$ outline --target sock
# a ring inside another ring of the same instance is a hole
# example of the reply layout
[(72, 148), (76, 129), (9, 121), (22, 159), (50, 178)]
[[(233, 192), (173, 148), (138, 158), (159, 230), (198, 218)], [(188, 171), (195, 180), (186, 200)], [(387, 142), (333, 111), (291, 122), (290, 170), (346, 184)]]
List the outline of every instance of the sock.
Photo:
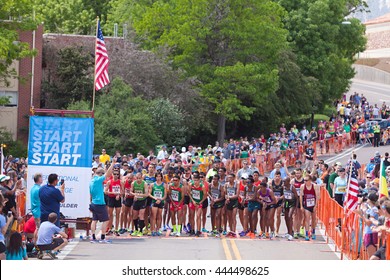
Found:
[(138, 219), (134, 219), (133, 222), (135, 229), (135, 231), (138, 231), (139, 227), (138, 226), (138, 220), (140, 219), (136, 218)]
[(105, 238), (105, 234), (102, 234), (101, 236), (101, 240), (104, 240)]
[(96, 240), (96, 238), (95, 234), (92, 234), (92, 239), (95, 240)]
[(312, 234), (315, 234), (315, 229), (312, 229)]
[(176, 232), (176, 225), (173, 225), (173, 232)]
[(310, 236), (308, 234), (308, 231), (306, 231), (306, 236)]
[(144, 220), (140, 220), (139, 223), (140, 232), (142, 232), (144, 227), (145, 227), (145, 221)]
[(181, 230), (181, 225), (177, 225), (177, 232), (179, 232), (180, 234)]

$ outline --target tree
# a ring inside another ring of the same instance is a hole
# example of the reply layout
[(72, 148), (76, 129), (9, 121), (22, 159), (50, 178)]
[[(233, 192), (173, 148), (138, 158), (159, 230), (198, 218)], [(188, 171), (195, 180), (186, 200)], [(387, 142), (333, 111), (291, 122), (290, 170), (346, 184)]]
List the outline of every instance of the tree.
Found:
[(19, 42), (19, 35), (18, 31), (33, 30), (37, 28), (36, 22), (31, 18), (32, 14), (32, 2), (25, 0), (16, 0), (14, 1), (0, 1), (0, 84), (4, 84), (8, 87), (10, 78), (16, 78), (17, 74), (15, 69), (11, 67), (14, 60), (19, 60), (26, 57), (30, 57), (36, 54), (36, 50), (30, 50), (30, 47), (27, 43)]
[(182, 111), (179, 107), (174, 104), (167, 99), (160, 98), (152, 101), (151, 105), (148, 109), (148, 112), (151, 116), (153, 121), (154, 129), (156, 133), (163, 143), (166, 143), (170, 145), (183, 145), (188, 139), (188, 129), (185, 124), (185, 120), (184, 115)]
[(250, 119), (256, 108), (261, 108), (271, 94), (275, 92), (278, 86), (278, 73), (276, 61), (279, 53), (287, 47), (286, 40), (286, 32), (283, 28), (281, 20), (284, 15), (284, 11), (278, 4), (271, 1), (203, 0), (197, 1), (183, 0), (175, 1), (144, 1), (152, 3), (143, 7), (143, 12), (135, 16), (133, 25), (143, 46), (158, 52), (163, 50), (167, 53), (167, 57), (173, 67), (183, 69), (185, 77), (196, 77), (198, 87), (201, 91), (202, 96), (212, 105), (213, 112), (218, 115), (218, 140), (223, 141), (225, 134), (225, 128), (226, 120)]
[(346, 17), (358, 7), (364, 7), (364, 1), (354, 0), (320, 0), (316, 1), (306, 0), (298, 0), (294, 1), (286, 0), (277, 1), (288, 11), (288, 15), (284, 18), (285, 26), (289, 32), (289, 39), (293, 51), (297, 57), (297, 62), (303, 74), (307, 77), (312, 77), (316, 79), (321, 93), (321, 98), (317, 104), (318, 109), (319, 109), (339, 98), (348, 88), (350, 84), (350, 80), (354, 77), (354, 71), (352, 67), (355, 55), (364, 50), (366, 41), (364, 34), (364, 26), (356, 19), (350, 19), (351, 24), (347, 25), (342, 24)]
[(94, 65), (93, 57), (82, 47), (69, 47), (67, 48), (61, 49), (55, 54), (49, 55), (50, 50), (46, 50), (45, 60), (50, 59), (54, 59), (57, 61), (55, 71), (48, 71), (49, 73), (44, 79), (41, 98), (45, 107), (52, 108), (64, 108), (70, 103), (83, 100), (89, 101), (92, 100), (93, 82), (92, 69)]
[[(109, 153), (113, 154), (116, 150), (120, 150), (122, 153), (135, 152), (135, 151), (145, 153), (150, 149), (161, 142), (155, 132), (152, 117), (149, 113), (150, 104), (146, 101), (139, 97), (135, 97), (131, 88), (119, 78), (115, 78), (111, 83), (111, 86), (107, 92), (97, 96), (95, 110), (95, 153), (102, 149), (100, 148), (105, 148)], [(83, 101), (72, 103), (68, 108), (70, 110), (90, 110), (90, 103)]]

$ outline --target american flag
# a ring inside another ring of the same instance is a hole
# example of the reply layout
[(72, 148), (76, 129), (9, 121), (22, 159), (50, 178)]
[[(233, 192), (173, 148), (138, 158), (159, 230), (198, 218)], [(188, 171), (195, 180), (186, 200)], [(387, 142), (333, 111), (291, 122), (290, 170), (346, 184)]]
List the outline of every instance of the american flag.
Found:
[(95, 59), (96, 59), (95, 64), (95, 86), (96, 90), (99, 90), (110, 83), (110, 81), (108, 75), (108, 71), (107, 71), (109, 63), (109, 60), (106, 47), (105, 44), (102, 31), (100, 25), (100, 21), (98, 21), (98, 26), (96, 42)]
[(352, 176), (351, 176), (349, 185), (345, 202), (344, 203), (344, 209), (348, 212), (352, 211), (356, 209), (358, 205), (358, 199), (357, 194), (358, 196), (359, 190), (358, 181), (356, 177)]

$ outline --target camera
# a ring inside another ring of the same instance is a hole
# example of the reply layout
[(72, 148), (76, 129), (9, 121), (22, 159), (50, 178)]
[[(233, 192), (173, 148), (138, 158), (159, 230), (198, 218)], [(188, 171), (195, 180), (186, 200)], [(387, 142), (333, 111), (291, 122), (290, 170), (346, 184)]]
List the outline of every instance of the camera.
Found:
[(363, 190), (359, 190), (359, 193), (357, 195), (358, 198), (364, 198), (362, 199), (364, 203), (366, 201), (367, 201), (368, 192), (367, 194), (367, 192)]
[(12, 211), (8, 211), (8, 212), (7, 216), (10, 217), (12, 217), (13, 214)]
[(18, 173), (17, 180), (19, 180), (23, 177), (21, 176), (23, 175), (19, 174)]
[(60, 184), (60, 185), (64, 184), (64, 179), (61, 179)]

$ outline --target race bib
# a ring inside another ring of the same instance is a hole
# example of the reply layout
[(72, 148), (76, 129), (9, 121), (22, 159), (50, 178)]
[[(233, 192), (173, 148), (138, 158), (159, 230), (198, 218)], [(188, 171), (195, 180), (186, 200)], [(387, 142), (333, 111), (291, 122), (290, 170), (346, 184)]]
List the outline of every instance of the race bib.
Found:
[(229, 189), (227, 190), (228, 194), (228, 197), (233, 197), (235, 194), (235, 190), (233, 189), (234, 190)]
[(264, 197), (264, 201), (267, 203), (271, 203), (271, 200), (269, 196), (265, 196), (267, 197)]
[(315, 198), (308, 198), (306, 201), (306, 206), (309, 207), (314, 207), (315, 205)]
[(337, 188), (338, 192), (340, 192), (345, 193), (346, 189), (346, 187), (339, 187)]
[(299, 197), (300, 193), (300, 188), (296, 188), (297, 194)]
[(118, 185), (114, 185), (116, 186), (112, 186), (112, 192), (116, 194), (120, 194), (120, 186)]
[(290, 200), (294, 199), (293, 198), (292, 196), (293, 196), (291, 192), (285, 192), (284, 195), (285, 195), (285, 199)]
[(179, 192), (173, 190), (171, 194), (171, 197), (173, 201), (178, 202), (179, 202)]
[(125, 189), (125, 194), (126, 196), (130, 196), (130, 189), (125, 188), (127, 189)]
[(247, 200), (252, 200), (254, 196), (254, 193), (247, 193)]
[(200, 191), (196, 190), (192, 190), (192, 195), (193, 199), (201, 200), (200, 199)]
[(162, 199), (163, 197), (163, 192), (159, 190), (155, 190), (154, 193), (154, 197), (159, 198), (157, 199)]
[(143, 195), (143, 194), (142, 190), (135, 190), (135, 194), (137, 195), (137, 198), (143, 198), (139, 195)]

